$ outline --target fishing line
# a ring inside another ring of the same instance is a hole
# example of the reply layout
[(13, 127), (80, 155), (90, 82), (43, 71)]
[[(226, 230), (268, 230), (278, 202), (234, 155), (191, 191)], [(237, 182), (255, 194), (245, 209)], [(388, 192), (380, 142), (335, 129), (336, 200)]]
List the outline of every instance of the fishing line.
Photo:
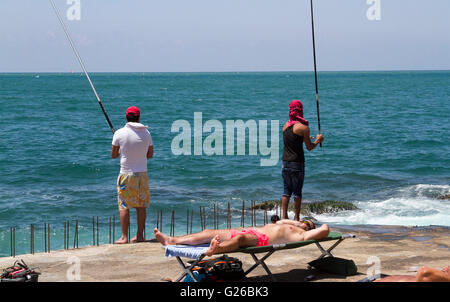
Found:
[[(315, 37), (314, 23), (313, 4), (313, 0), (310, 0), (311, 14), (312, 35), (313, 44), (313, 48), (314, 68), (315, 80), (316, 100), (317, 113), (318, 125), (318, 132), (320, 135), (321, 131), (320, 119), (319, 102), (318, 81), (317, 75), (316, 58)], [(320, 143), (320, 147), (322, 147), (322, 143)]]
[(81, 58), (73, 42), (63, 21), (60, 15), (58, 10), (55, 5), (53, 0), (48, 0), (50, 1), (52, 5), (56, 15), (66, 35), (67, 39), (68, 39), (73, 50), (80, 64), (82, 69), (84, 72), (95, 95), (100, 106), (111, 129), (112, 133), (116, 132), (115, 131), (106, 111), (94, 86), (87, 71)]

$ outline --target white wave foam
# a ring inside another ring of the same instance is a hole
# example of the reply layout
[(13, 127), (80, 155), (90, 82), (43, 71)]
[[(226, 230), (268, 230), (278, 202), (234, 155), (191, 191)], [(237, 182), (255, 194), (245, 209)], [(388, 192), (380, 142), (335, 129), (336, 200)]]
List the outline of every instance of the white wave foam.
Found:
[(437, 199), (437, 197), (450, 194), (450, 185), (443, 185), (418, 184), (399, 189), (392, 197), (382, 200), (374, 200), (354, 202), (362, 210), (358, 211), (348, 211), (330, 214), (315, 215), (319, 221), (328, 223), (354, 225), (359, 224), (393, 225), (416, 226), (426, 226), (433, 225), (450, 226), (450, 201)]
[(382, 201), (376, 201), (360, 202), (354, 203), (362, 210), (358, 211), (349, 211), (332, 214), (315, 215), (319, 221), (330, 223), (352, 225), (357, 224), (399, 225), (410, 226), (424, 226), (433, 225), (450, 226), (450, 202), (446, 201), (442, 201), (424, 198), (392, 198)]
[(409, 186), (405, 188), (399, 189), (399, 193), (403, 196), (416, 197), (425, 197), (434, 198), (450, 194), (450, 185), (442, 185), (420, 184), (416, 184), (418, 185)]

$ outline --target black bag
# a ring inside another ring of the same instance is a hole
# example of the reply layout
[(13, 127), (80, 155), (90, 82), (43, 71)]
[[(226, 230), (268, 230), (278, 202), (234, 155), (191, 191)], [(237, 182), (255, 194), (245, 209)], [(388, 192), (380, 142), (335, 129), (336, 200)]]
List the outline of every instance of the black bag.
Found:
[(38, 277), (40, 274), (40, 272), (37, 272), (33, 269), (28, 267), (23, 260), (19, 261), (16, 261), (13, 266), (6, 268), (0, 276), (0, 282), (38, 282)]
[(238, 259), (233, 257), (228, 257), (227, 255), (223, 255), (223, 256), (206, 260), (200, 261), (198, 263), (191, 271), (196, 272), (200, 275), (204, 275), (207, 277), (202, 279), (202, 281), (230, 281), (243, 279), (245, 276), (242, 266), (242, 262)]
[(312, 267), (324, 272), (341, 275), (346, 276), (351, 276), (357, 274), (357, 267), (353, 260), (349, 260), (341, 258), (335, 257), (327, 257), (319, 259), (307, 263)]

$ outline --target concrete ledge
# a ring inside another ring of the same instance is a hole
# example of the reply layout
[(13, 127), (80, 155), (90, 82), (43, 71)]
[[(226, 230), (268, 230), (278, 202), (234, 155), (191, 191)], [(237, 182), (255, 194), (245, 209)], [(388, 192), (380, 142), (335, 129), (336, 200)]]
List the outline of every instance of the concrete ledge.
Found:
[[(450, 249), (450, 240), (449, 229), (444, 227), (423, 228), (401, 227), (373, 227), (373, 233), (367, 225), (367, 231), (356, 231), (352, 229), (341, 228), (332, 230), (345, 233), (349, 232), (354, 234), (358, 237), (345, 239), (333, 252), (334, 256), (354, 260), (358, 268), (359, 275), (348, 277), (344, 277), (322, 273), (314, 270), (308, 270), (307, 263), (321, 254), (314, 245), (297, 249), (278, 251), (266, 261), (278, 281), (303, 282), (306, 276), (314, 275), (314, 281), (343, 282), (353, 282), (364, 278), (369, 271), (379, 268), (383, 274), (415, 275), (415, 271), (422, 266), (428, 266), (439, 269), (449, 265)], [(163, 278), (176, 278), (182, 272), (175, 258), (165, 258), (163, 249), (160, 244), (154, 241), (148, 241), (143, 243), (120, 245), (107, 245), (35, 254), (20, 255), (15, 258), (9, 257), (0, 258), (0, 268), (2, 269), (12, 265), (17, 260), (22, 259), (31, 267), (39, 267), (42, 274), (39, 279), (40, 282), (65, 282), (69, 281), (94, 282), (128, 281), (133, 282), (161, 282)], [(249, 282), (270, 281), (264, 270), (259, 267), (252, 272), (243, 282)], [(244, 269), (249, 267), (254, 263), (250, 255), (242, 254), (232, 254), (243, 262)], [(78, 260), (81, 280), (72, 280)], [(333, 243), (324, 242), (323, 246), (327, 247)]]

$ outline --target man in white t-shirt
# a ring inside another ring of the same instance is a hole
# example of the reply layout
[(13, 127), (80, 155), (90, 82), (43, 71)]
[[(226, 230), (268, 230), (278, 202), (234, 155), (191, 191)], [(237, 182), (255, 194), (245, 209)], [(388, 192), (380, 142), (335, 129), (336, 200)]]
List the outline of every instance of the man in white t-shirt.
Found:
[(153, 144), (151, 135), (146, 126), (140, 123), (140, 111), (136, 106), (132, 106), (127, 109), (126, 114), (127, 123), (124, 127), (116, 131), (113, 135), (111, 157), (116, 158), (120, 156), (120, 173), (117, 180), (118, 204), (119, 209), (122, 234), (121, 238), (115, 242), (117, 244), (128, 243), (129, 213), (129, 208), (136, 208), (138, 225), (136, 236), (130, 242), (140, 242), (144, 241), (143, 231), (145, 227), (146, 213), (146, 209), (149, 205), (150, 197), (149, 183), (147, 171), (147, 159), (153, 158)]

